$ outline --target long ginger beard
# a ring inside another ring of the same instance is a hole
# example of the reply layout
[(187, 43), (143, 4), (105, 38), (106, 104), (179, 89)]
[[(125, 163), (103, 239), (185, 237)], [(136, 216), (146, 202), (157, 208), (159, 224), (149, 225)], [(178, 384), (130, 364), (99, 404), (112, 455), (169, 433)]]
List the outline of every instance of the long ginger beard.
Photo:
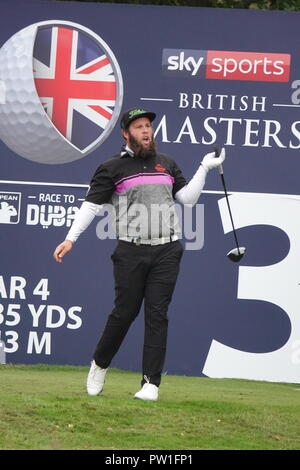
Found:
[(141, 158), (146, 159), (156, 155), (156, 142), (153, 140), (151, 140), (148, 147), (146, 148), (140, 143), (135, 139), (129, 131), (129, 145), (131, 149), (134, 153), (137, 156)]

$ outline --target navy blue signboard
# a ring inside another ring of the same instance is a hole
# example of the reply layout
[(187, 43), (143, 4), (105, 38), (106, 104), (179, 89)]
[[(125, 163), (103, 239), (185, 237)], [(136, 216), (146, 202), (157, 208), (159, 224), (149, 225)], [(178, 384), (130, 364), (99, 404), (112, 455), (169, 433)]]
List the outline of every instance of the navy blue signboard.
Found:
[[(122, 112), (135, 106), (149, 109), (157, 114), (154, 125), (158, 149), (176, 160), (187, 180), (191, 179), (205, 154), (217, 147), (225, 147), (224, 175), (239, 242), (247, 250), (240, 263), (231, 263), (225, 255), (236, 246), (231, 223), (218, 170), (209, 171), (202, 195), (194, 208), (176, 206), (182, 229), (182, 242), (185, 249), (180, 274), (169, 312), (168, 348), (164, 374), (228, 377), (300, 383), (299, 262), (300, 258), (299, 197), (300, 150), (300, 92), (299, 13), (119, 4), (107, 4), (37, 0), (2, 0), (1, 8), (0, 55), (0, 169), (0, 362), (87, 365), (112, 306), (113, 280), (110, 256), (116, 243), (108, 207), (104, 207), (61, 264), (54, 263), (52, 252), (64, 239), (85, 196), (92, 175), (99, 164), (118, 152), (122, 144), (119, 119)], [(141, 311), (111, 365), (129, 370), (140, 370), (143, 338), (143, 315)]]

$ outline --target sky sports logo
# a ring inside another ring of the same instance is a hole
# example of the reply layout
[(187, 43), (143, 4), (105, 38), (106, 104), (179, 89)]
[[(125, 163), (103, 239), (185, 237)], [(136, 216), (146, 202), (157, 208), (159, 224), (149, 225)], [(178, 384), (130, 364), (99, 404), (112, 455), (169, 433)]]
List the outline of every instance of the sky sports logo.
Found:
[(162, 66), (164, 75), (181, 77), (202, 78), (211, 79), (234, 80), (266, 81), (277, 82), (289, 82), (291, 54), (231, 51), (197, 50), (175, 49), (163, 49)]

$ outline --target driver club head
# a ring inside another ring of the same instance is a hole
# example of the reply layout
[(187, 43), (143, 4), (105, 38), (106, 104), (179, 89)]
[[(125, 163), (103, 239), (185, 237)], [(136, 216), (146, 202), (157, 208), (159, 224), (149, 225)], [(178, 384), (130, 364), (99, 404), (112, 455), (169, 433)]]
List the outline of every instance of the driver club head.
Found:
[(236, 248), (227, 253), (227, 255), (226, 255), (231, 261), (235, 262), (239, 262), (242, 258), (243, 257), (246, 250), (246, 248), (244, 247), (238, 247), (240, 248)]

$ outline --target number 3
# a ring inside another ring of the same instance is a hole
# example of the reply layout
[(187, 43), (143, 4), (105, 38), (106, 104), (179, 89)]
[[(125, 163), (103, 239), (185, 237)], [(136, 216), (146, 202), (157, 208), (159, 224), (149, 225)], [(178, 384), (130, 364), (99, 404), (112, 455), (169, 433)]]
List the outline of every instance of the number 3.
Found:
[[(290, 251), (284, 259), (274, 265), (259, 267), (243, 266), (239, 267), (238, 288), (238, 299), (255, 299), (270, 302), (282, 308), (289, 317), (291, 324), (291, 334), (285, 345), (275, 351), (268, 353), (252, 353), (240, 351), (213, 340), (202, 372), (210, 377), (225, 377), (297, 383), (300, 381), (300, 370), (298, 361), (293, 360), (294, 350), (300, 335), (300, 316), (299, 312), (300, 276), (300, 231), (299, 227), (300, 199), (282, 196), (234, 194), (230, 196), (230, 204), (234, 214), (236, 228), (262, 224), (276, 226), (286, 233), (290, 241)], [(224, 197), (219, 202), (219, 208), (225, 234), (232, 230)]]

